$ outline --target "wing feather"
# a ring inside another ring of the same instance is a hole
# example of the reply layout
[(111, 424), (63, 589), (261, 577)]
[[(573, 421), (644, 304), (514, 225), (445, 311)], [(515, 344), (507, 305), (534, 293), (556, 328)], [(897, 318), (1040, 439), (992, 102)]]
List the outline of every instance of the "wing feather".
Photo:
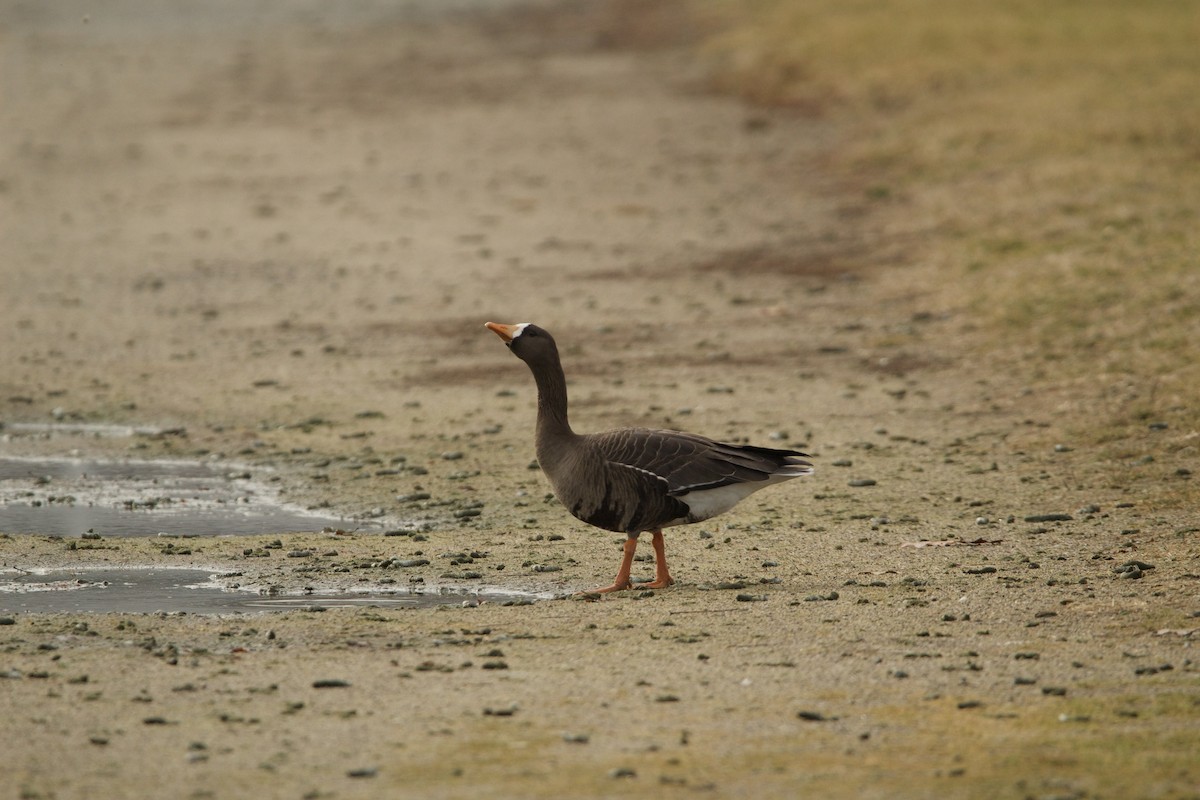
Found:
[(713, 489), (740, 483), (767, 481), (810, 474), (811, 466), (802, 452), (717, 442), (697, 435), (678, 432), (643, 429), (623, 429), (594, 435), (594, 442), (609, 464), (623, 466), (654, 475), (665, 483), (668, 495), (677, 496), (698, 490)]

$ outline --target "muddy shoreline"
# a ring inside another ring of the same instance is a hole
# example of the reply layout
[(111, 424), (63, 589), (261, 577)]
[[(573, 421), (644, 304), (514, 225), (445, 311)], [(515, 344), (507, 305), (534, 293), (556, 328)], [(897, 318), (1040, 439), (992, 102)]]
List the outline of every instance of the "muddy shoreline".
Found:
[[(0, 456), (213, 460), (272, 471), (281, 500), (333, 516), (412, 521), (408, 535), (330, 531), (187, 540), (0, 536), (0, 564), (15, 568), (144, 564), (223, 569), (288, 593), (350, 590), (391, 580), (566, 595), (610, 581), (621, 539), (570, 520), (531, 465), (534, 391), (527, 372), (481, 324), (535, 320), (559, 339), (580, 430), (639, 424), (798, 447), (815, 454), (816, 475), (757, 495), (728, 516), (668, 533), (676, 588), (604, 598), (424, 608), (330, 608), (256, 614), (6, 614), (0, 627), (5, 754), (0, 784), (11, 797), (155, 796), (168, 784), (193, 797), (477, 797), (606, 797), (625, 792), (735, 797), (1187, 797), (1197, 786), (1184, 735), (1196, 717), (1194, 520), (1095, 470), (1095, 454), (1058, 438), (1071, 405), (989, 373), (953, 346), (965, 312), (934, 305), (900, 244), (878, 234), (864, 200), (821, 169), (840, 141), (836, 121), (750, 107), (705, 91), (692, 53), (621, 46), (597, 15), (565, 13), (555, 25), (404, 14), (367, 27), (307, 17), (286, 25), (94, 34), (88, 23), (4, 28), (5, 62), (20, 66), (22, 95), (0, 111), (8, 138), (0, 171), (6, 346), (0, 352)], [(14, 422), (153, 426), (159, 436), (24, 436)]]

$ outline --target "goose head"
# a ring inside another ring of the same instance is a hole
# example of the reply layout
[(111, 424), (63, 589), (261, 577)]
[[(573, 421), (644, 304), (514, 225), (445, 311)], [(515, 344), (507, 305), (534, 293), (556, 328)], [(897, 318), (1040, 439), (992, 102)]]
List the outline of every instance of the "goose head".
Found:
[(555, 341), (547, 331), (531, 323), (522, 323), (510, 325), (491, 322), (487, 322), (485, 327), (497, 334), (514, 354), (531, 366), (537, 364), (558, 361), (558, 353)]

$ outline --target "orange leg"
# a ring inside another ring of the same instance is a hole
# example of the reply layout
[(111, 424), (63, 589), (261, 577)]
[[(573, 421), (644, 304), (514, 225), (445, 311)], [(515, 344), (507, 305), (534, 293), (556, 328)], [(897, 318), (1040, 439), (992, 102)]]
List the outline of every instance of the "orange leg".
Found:
[(667, 588), (675, 583), (674, 579), (670, 576), (666, 560), (664, 537), (661, 530), (652, 531), (655, 554), (656, 576), (653, 582), (642, 584), (641, 587), (650, 589)]
[(623, 557), (622, 562), (614, 582), (611, 586), (595, 589), (594, 593), (606, 593), (628, 589), (631, 585), (630, 575), (637, 544), (637, 536), (629, 536), (623, 546)]

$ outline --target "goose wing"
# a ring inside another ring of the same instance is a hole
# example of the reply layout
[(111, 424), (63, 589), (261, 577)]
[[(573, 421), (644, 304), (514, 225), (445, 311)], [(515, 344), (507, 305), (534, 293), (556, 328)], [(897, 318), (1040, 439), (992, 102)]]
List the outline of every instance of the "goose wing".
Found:
[(701, 436), (679, 432), (635, 428), (612, 431), (595, 435), (595, 444), (611, 467), (632, 469), (655, 476), (668, 495), (677, 496), (700, 490), (715, 489), (734, 484), (780, 479), (809, 474), (812, 470), (805, 454), (795, 451), (718, 442)]

